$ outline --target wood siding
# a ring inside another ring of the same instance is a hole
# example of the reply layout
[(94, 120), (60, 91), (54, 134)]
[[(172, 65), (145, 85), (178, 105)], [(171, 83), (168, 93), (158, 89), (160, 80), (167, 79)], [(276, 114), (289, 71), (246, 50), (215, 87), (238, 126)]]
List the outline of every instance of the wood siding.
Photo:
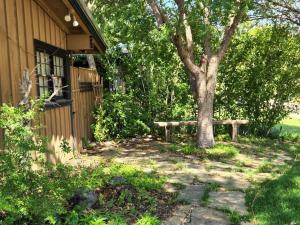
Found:
[[(74, 126), (74, 136), (77, 138), (75, 139), (81, 141), (84, 139), (90, 140), (92, 137), (92, 131), (91, 126), (92, 122), (92, 114), (94, 110), (97, 100), (100, 97), (98, 93), (97, 88), (101, 91), (101, 80), (99, 75), (98, 75), (96, 70), (87, 69), (81, 68), (71, 68), (71, 76), (72, 98), (73, 102), (72, 107)], [(94, 87), (92, 91), (82, 91), (80, 88), (80, 83), (91, 83)], [(80, 145), (82, 143), (77, 143)]]
[[(0, 0), (0, 84), (0, 103), (9, 103), (15, 105), (20, 101), (19, 86), (22, 72), (26, 69), (30, 71), (33, 83), (32, 96), (37, 97), (37, 90), (35, 70), (35, 60), (34, 39), (35, 39), (66, 50), (66, 34), (63, 30), (41, 6), (34, 0)], [(59, 145), (63, 139), (69, 140), (70, 146), (77, 149), (80, 148), (82, 138), (91, 138), (92, 135), (90, 127), (92, 119), (93, 104), (95, 103), (94, 93), (85, 92), (81, 93), (79, 90), (79, 81), (96, 82), (99, 77), (95, 71), (84, 69), (79, 69), (71, 68), (72, 92), (74, 96), (74, 100), (73, 105), (64, 106), (46, 110), (40, 117), (40, 123), (42, 127), (39, 132), (43, 135), (48, 136), (50, 148), (55, 149), (55, 154), (50, 155), (49, 159), (54, 162), (63, 161), (66, 157), (60, 150)], [(0, 145), (3, 138), (3, 133), (0, 129)], [(72, 122), (72, 112), (74, 116), (73, 125)]]
[[(60, 48), (66, 49), (66, 34), (37, 3), (33, 0), (0, 0), (0, 41), (1, 45), (0, 52), (0, 80), (1, 96), (2, 102), (9, 102), (15, 104), (20, 100), (20, 97), (18, 87), (22, 72), (27, 68), (31, 72), (34, 83), (36, 83), (34, 72), (35, 65), (34, 38)], [(32, 95), (36, 96), (37, 89), (33, 87)]]

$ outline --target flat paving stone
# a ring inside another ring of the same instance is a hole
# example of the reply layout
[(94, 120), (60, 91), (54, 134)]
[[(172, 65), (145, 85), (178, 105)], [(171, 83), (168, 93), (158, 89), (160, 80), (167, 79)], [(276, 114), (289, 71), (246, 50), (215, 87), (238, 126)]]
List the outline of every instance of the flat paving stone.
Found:
[(178, 200), (183, 200), (189, 203), (190, 204), (195, 205), (199, 205), (200, 203), (200, 201), (204, 193), (206, 186), (207, 185), (201, 184), (199, 185), (189, 185), (185, 187), (182, 191), (180, 191), (178, 198)]
[(178, 207), (171, 217), (161, 223), (164, 225), (183, 225), (190, 224), (190, 220), (191, 214), (193, 209), (192, 206), (184, 205)]
[(168, 182), (173, 183), (180, 183), (187, 186), (188, 185), (189, 185), (193, 182), (194, 178), (194, 176), (190, 174), (180, 173), (174, 173), (173, 171), (173, 174), (168, 174), (169, 177)]
[(175, 212), (172, 217), (168, 218), (167, 220), (163, 222), (163, 225), (230, 225), (230, 223), (229, 219), (227, 215), (214, 209), (203, 207), (181, 206), (175, 211)]
[(214, 171), (201, 174), (199, 174), (198, 178), (200, 179), (198, 180), (204, 183), (217, 183), (228, 189), (232, 189), (237, 190), (237, 189), (241, 190), (245, 190), (246, 189), (250, 186), (250, 182), (240, 173), (236, 172), (237, 173), (233, 173), (218, 171), (214, 170)]
[(248, 214), (247, 209), (245, 202), (245, 194), (241, 192), (237, 191), (230, 191), (228, 192), (210, 192), (209, 195), (210, 199), (209, 197), (210, 202), (207, 207), (209, 207), (217, 209), (228, 208), (232, 210), (234, 210), (238, 212), (242, 215), (244, 215)]
[(191, 220), (190, 224), (195, 225), (230, 225), (230, 221), (228, 217), (225, 213), (220, 212), (216, 210), (204, 207), (197, 207), (192, 210), (192, 213)]

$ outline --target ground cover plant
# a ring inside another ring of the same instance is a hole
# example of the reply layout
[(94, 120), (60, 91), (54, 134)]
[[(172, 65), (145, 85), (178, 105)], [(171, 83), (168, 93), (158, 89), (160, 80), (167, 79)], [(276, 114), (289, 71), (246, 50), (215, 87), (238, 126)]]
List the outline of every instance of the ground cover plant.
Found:
[[(135, 167), (128, 165), (112, 163), (100, 164), (95, 168), (76, 168), (62, 164), (52, 165), (47, 161), (45, 156), (52, 153), (47, 147), (47, 139), (38, 135), (39, 125), (36, 119), (42, 111), (43, 100), (31, 101), (32, 108), (3, 105), (0, 109), (0, 127), (5, 129), (5, 142), (4, 150), (0, 155), (0, 224), (32, 224), (66, 224), (70, 225), (91, 224), (131, 224), (135, 222), (142, 225), (147, 224), (157, 224), (160, 218), (167, 216), (172, 210), (174, 195), (164, 192), (163, 185), (166, 179), (154, 173), (146, 173)], [(61, 145), (62, 151), (70, 153), (71, 149), (65, 139)]]
[[(247, 139), (243, 141), (250, 143), (255, 143), (267, 148), (275, 149), (279, 147), (283, 148), (290, 153), (291, 153), (294, 159), (289, 165), (281, 167), (277, 170), (269, 161), (265, 163), (259, 168), (260, 172), (273, 172), (277, 173), (276, 178), (260, 183), (258, 183), (247, 191), (247, 198), (246, 198), (248, 206), (251, 212), (252, 220), (257, 224), (265, 225), (272, 224), (299, 224), (300, 219), (299, 215), (300, 205), (298, 200), (300, 196), (300, 163), (299, 159), (300, 151), (300, 143), (288, 143), (282, 142), (282, 139), (276, 141), (272, 140), (255, 138), (250, 138), (253, 140)], [(299, 124), (297, 120), (288, 119), (283, 121), (284, 129), (292, 135), (298, 135), (299, 128)], [(291, 125), (293, 129), (289, 129)], [(281, 127), (281, 124), (277, 125)]]
[[(0, 224), (69, 224), (73, 225), (96, 224), (131, 224), (135, 223), (143, 225), (149, 224), (154, 225), (159, 224), (160, 219), (164, 218), (169, 215), (176, 203), (174, 200), (175, 195), (164, 192), (162, 188), (165, 179), (154, 174), (147, 174), (132, 166), (117, 164), (110, 165), (106, 164), (93, 169), (84, 168), (79, 171), (74, 171), (74, 168), (60, 165), (55, 169), (51, 171), (51, 176), (37, 172), (35, 175), (40, 177), (33, 182), (39, 183), (39, 190), (27, 190), (27, 196), (17, 195), (15, 189), (1, 189), (0, 194), (1, 198), (0, 211)], [(23, 192), (25, 186), (29, 186), (29, 184), (19, 182), (19, 185), (23, 187)]]
[(299, 224), (300, 218), (300, 213), (299, 215), (300, 207), (299, 203), (300, 189), (300, 163), (298, 159), (296, 162), (283, 172), (282, 176), (277, 179), (267, 181), (257, 185), (252, 188), (247, 192), (247, 196), (248, 204), (251, 210), (253, 215), (253, 219), (257, 224), (266, 225), (270, 224), (274, 225), (285, 224)]
[(185, 155), (193, 155), (197, 156), (202, 159), (208, 158), (209, 159), (228, 159), (233, 158), (239, 154), (239, 149), (233, 145), (229, 143), (220, 143), (216, 144), (214, 148), (202, 149), (197, 148), (195, 144), (196, 143), (190, 142), (186, 143), (182, 142), (180, 143), (172, 143), (174, 144), (160, 146), (160, 151), (165, 152), (171, 152), (179, 154), (184, 156)]

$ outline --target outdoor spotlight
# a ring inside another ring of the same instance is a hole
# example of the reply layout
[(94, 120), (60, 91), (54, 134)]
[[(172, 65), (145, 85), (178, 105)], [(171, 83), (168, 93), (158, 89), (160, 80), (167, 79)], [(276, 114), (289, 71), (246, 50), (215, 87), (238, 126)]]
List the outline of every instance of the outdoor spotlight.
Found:
[(70, 11), (64, 18), (66, 22), (70, 22), (72, 18), (71, 17)]
[(75, 16), (74, 15), (73, 25), (74, 27), (78, 27), (79, 26), (79, 22), (77, 21)]

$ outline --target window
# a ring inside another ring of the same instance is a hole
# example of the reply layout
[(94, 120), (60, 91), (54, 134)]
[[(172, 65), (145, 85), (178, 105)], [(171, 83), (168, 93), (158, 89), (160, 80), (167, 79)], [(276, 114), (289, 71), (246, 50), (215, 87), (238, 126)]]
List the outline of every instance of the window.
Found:
[(70, 99), (68, 82), (69, 80), (68, 72), (69, 70), (67, 60), (67, 52), (63, 50), (47, 44), (37, 40), (35, 40), (36, 69), (38, 90), (39, 96), (41, 96), (47, 93), (51, 95), (53, 92), (57, 92), (56, 96), (53, 99), (53, 101), (62, 102), (66, 100)]
[(63, 96), (63, 87), (64, 69), (64, 59), (61, 57), (53, 56), (53, 67), (54, 71), (53, 74), (54, 90), (58, 89), (58, 96)]
[(50, 61), (50, 55), (44, 52), (36, 51), (36, 64), (37, 62), (36, 69), (38, 78), (39, 94), (41, 95), (45, 94), (49, 92), (49, 79), (51, 78)]

